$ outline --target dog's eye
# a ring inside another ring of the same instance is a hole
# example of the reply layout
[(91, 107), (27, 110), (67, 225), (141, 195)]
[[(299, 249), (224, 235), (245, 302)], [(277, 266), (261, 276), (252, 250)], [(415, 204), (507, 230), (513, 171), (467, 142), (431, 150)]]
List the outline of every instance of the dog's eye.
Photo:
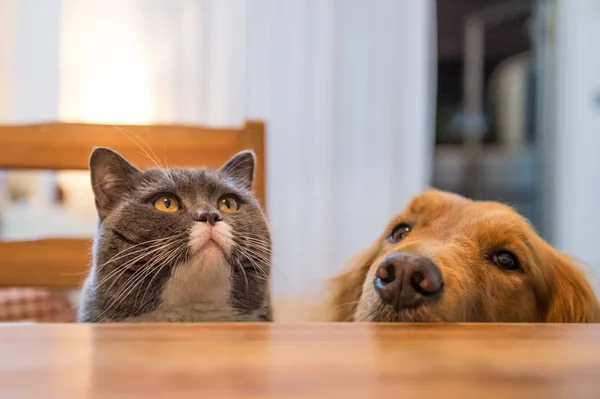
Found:
[(392, 232), (388, 238), (389, 241), (393, 243), (399, 242), (401, 240), (411, 231), (411, 226), (405, 223), (401, 223), (394, 227), (393, 231)]
[(520, 268), (519, 261), (515, 255), (508, 251), (498, 251), (491, 256), (491, 261), (497, 266), (503, 269), (508, 270), (515, 270)]

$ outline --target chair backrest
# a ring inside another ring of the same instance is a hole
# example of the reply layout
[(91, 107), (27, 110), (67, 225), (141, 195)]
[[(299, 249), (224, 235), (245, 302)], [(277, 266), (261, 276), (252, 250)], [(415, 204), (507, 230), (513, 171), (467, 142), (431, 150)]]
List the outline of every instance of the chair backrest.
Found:
[[(141, 148), (152, 155), (151, 149), (162, 162), (166, 156), (169, 166), (195, 167), (202, 166), (217, 167), (221, 165), (235, 153), (244, 149), (253, 149), (257, 156), (257, 167), (254, 185), (255, 194), (265, 207), (265, 157), (264, 122), (248, 121), (240, 128), (215, 128), (181, 125), (124, 126), (69, 123), (49, 123), (29, 125), (0, 125), (0, 169), (87, 170), (90, 153), (93, 147), (105, 146), (117, 151), (137, 166), (142, 168), (155, 166), (153, 162)], [(0, 287), (41, 287), (67, 289), (80, 286), (88, 271), (91, 257), (91, 239), (67, 239), (49, 238), (37, 240), (0, 242)]]

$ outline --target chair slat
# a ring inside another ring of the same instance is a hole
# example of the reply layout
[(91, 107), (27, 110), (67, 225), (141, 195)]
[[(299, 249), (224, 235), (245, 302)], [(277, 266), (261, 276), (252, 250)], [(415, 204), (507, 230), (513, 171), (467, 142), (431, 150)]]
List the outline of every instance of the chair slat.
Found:
[(4, 242), (0, 243), (0, 287), (43, 287), (64, 289), (79, 286), (85, 277), (90, 264), (91, 254), (91, 240), (81, 239), (40, 239), (42, 240)]

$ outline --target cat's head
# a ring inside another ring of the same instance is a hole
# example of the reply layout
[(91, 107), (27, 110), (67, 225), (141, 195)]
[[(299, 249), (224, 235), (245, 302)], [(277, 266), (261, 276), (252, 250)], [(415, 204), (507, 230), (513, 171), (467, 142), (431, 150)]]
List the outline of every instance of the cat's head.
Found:
[(267, 223), (259, 203), (252, 193), (255, 164), (254, 152), (244, 151), (234, 156), (219, 169), (186, 169), (166, 168), (138, 169), (114, 151), (106, 148), (95, 148), (90, 159), (91, 180), (100, 221), (94, 245), (94, 264), (83, 294), (89, 296), (86, 319), (115, 320), (129, 319), (155, 310), (162, 305), (175, 308), (188, 302), (197, 303), (199, 307), (216, 313), (228, 307), (240, 315), (260, 314), (268, 301), (268, 280), (270, 272), (271, 242)]

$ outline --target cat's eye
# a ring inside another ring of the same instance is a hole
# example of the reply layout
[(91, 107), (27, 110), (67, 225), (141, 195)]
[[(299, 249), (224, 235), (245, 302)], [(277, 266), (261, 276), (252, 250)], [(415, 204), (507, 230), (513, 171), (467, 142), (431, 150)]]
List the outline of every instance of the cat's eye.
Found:
[(411, 230), (411, 226), (409, 224), (405, 223), (401, 223), (394, 227), (394, 228), (388, 238), (389, 242), (396, 243), (403, 239)]
[(168, 195), (163, 195), (156, 199), (153, 204), (154, 208), (162, 212), (167, 212), (171, 213), (176, 212), (181, 208), (178, 201), (175, 197)]
[(235, 212), (239, 210), (239, 204), (237, 200), (234, 196), (230, 195), (226, 195), (222, 197), (221, 197), (218, 202), (218, 209), (223, 212), (229, 213), (231, 212)]

